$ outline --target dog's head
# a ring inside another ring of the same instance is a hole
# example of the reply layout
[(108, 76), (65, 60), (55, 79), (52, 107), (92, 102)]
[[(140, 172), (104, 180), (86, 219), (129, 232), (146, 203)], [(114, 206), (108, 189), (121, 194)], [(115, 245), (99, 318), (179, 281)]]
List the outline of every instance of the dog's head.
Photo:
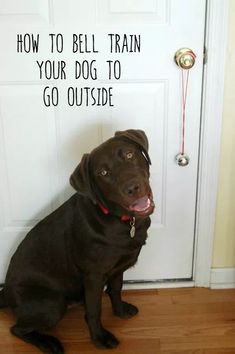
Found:
[(148, 141), (144, 132), (140, 130), (117, 131), (114, 137), (106, 141), (96, 148), (89, 154), (84, 154), (80, 163), (71, 176), (70, 181), (71, 185), (80, 193), (88, 197), (95, 203), (101, 204), (111, 211), (119, 215), (126, 214), (134, 216), (146, 216), (151, 214), (154, 210), (154, 206), (151, 189), (149, 183), (149, 166), (151, 163), (148, 153)]

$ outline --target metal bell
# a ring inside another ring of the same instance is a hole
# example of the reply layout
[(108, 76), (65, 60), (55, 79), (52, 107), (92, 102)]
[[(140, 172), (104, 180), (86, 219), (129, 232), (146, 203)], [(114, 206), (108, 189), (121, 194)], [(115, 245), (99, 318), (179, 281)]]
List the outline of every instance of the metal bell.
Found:
[(178, 154), (177, 154), (175, 158), (178, 165), (182, 167), (187, 166), (189, 163), (189, 157), (185, 154), (180, 153)]

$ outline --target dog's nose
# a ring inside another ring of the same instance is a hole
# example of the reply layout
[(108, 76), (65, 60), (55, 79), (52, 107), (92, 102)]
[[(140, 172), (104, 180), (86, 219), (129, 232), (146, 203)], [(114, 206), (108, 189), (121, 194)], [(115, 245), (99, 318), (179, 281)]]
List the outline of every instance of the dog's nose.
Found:
[(129, 196), (133, 195), (138, 194), (138, 193), (140, 190), (140, 184), (138, 183), (132, 183), (128, 185), (125, 190), (126, 194), (131, 195)]

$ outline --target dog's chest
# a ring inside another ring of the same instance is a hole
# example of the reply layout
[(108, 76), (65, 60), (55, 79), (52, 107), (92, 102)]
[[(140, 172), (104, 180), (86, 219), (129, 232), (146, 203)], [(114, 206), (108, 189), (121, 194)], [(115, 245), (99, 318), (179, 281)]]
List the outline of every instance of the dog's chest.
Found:
[(127, 221), (123, 222), (117, 221), (112, 222), (106, 222), (102, 232), (99, 228), (99, 232), (93, 232), (85, 248), (83, 248), (82, 258), (85, 263), (84, 265), (92, 268), (95, 267), (96, 271), (100, 272), (109, 273), (109, 274), (114, 273), (119, 270), (124, 270), (135, 264), (136, 261), (142, 247), (145, 243), (147, 238), (147, 230), (150, 222), (137, 223), (134, 237), (131, 237), (130, 232), (132, 225)]
[(103, 239), (107, 244), (107, 245), (130, 250), (133, 250), (142, 246), (145, 244), (147, 237), (147, 231), (150, 224), (150, 220), (141, 220), (141, 221), (133, 219), (123, 221), (115, 219), (106, 222), (103, 231)]

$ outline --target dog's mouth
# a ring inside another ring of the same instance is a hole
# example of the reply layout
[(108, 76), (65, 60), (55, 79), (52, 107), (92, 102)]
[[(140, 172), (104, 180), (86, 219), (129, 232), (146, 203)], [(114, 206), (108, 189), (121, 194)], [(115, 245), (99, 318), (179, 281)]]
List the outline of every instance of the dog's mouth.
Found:
[(155, 205), (153, 199), (152, 194), (148, 194), (143, 197), (139, 198), (132, 203), (128, 208), (128, 210), (135, 213), (135, 214), (142, 215), (149, 215), (153, 212)]

